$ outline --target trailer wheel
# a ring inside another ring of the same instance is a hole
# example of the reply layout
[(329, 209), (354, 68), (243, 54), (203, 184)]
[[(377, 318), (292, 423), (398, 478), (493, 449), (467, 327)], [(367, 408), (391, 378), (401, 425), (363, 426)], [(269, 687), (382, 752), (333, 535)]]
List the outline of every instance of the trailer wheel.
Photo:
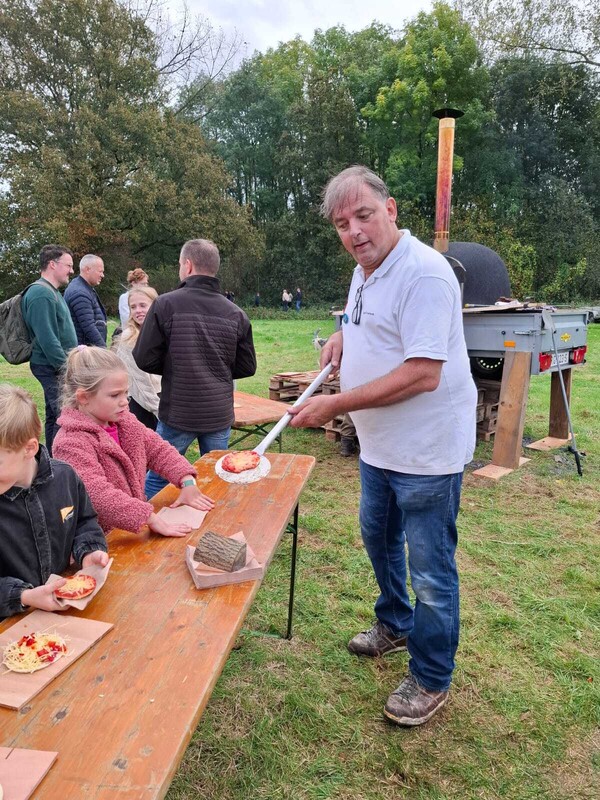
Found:
[(502, 376), (504, 362), (503, 358), (470, 357), (471, 373), (476, 377), (492, 380), (500, 380)]

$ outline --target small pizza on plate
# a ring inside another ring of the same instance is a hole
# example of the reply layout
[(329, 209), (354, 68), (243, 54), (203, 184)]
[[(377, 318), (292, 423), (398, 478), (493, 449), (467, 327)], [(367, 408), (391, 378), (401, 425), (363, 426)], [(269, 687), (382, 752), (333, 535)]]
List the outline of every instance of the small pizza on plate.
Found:
[(78, 600), (86, 597), (93, 593), (96, 587), (96, 581), (94, 577), (84, 574), (77, 574), (67, 579), (67, 582), (53, 593), (61, 599), (74, 600)]
[(260, 455), (253, 451), (235, 451), (226, 455), (221, 462), (222, 469), (228, 472), (237, 474), (254, 469), (260, 464)]
[(67, 653), (67, 646), (65, 640), (56, 633), (39, 633), (33, 632), (23, 636), (18, 640), (7, 645), (4, 649), (2, 664), (10, 671), (25, 673), (31, 673), (49, 666)]

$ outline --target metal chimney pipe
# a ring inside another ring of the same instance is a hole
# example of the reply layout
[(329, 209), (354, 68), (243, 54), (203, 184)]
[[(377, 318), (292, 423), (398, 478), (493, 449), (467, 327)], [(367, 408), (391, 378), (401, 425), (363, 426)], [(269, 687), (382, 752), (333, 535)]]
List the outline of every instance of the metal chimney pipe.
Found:
[(449, 108), (443, 108), (432, 113), (439, 121), (438, 164), (437, 173), (436, 202), (435, 229), (433, 246), (439, 253), (444, 253), (448, 250), (449, 242), (449, 232), (453, 162), (455, 119), (462, 117), (465, 112)]

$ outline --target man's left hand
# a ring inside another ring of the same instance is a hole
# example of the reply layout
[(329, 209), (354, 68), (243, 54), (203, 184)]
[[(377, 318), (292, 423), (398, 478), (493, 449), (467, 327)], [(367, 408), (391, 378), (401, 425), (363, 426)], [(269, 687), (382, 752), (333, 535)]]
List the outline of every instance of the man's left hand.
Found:
[(301, 427), (318, 428), (334, 418), (339, 413), (336, 407), (336, 395), (320, 395), (322, 396), (312, 397), (299, 406), (290, 408), (288, 411), (293, 417), (289, 424), (293, 427)]
[(209, 511), (216, 505), (212, 499), (200, 492), (196, 485), (190, 485), (182, 489), (179, 496), (175, 502), (171, 504), (170, 508), (175, 508), (182, 505), (187, 505), (202, 511)]

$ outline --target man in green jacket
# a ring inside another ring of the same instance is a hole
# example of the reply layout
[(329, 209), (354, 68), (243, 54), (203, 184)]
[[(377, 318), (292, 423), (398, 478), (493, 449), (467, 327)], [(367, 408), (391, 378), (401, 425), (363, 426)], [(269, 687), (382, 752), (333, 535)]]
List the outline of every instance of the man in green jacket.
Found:
[(33, 343), (30, 365), (31, 372), (42, 385), (45, 401), (45, 429), (46, 447), (51, 455), (53, 441), (57, 428), (56, 421), (59, 415), (59, 373), (66, 359), (68, 351), (77, 345), (76, 333), (67, 304), (58, 290), (69, 283), (69, 277), (73, 272), (73, 254), (67, 247), (51, 244), (43, 247), (40, 253), (40, 262), (41, 274), (40, 280), (30, 287), (23, 297), (21, 306), (24, 320), (29, 330)]

